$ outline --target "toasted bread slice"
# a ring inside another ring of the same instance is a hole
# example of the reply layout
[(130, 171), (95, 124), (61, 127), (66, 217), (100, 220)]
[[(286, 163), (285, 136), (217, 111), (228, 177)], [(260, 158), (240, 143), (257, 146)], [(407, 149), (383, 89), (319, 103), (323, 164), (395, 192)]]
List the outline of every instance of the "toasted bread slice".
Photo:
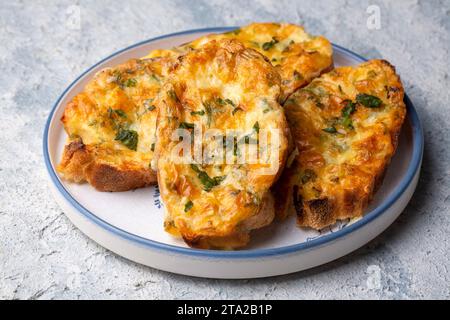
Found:
[(277, 196), (277, 212), (281, 218), (286, 217), (291, 209), (295, 209), (299, 226), (320, 229), (333, 224), (338, 220), (362, 216), (365, 209), (382, 181), (384, 173), (396, 149), (398, 136), (406, 113), (405, 105), (403, 101), (404, 91), (399, 77), (396, 73), (394, 67), (384, 60), (373, 60), (355, 67), (340, 67), (314, 80), (306, 87), (295, 92), (286, 102), (284, 107), (296, 148), (294, 152), (289, 156), (285, 170), (276, 188)]
[(254, 49), (267, 57), (276, 68), (281, 77), (281, 85), (282, 93), (280, 97), (280, 101), (284, 101), (287, 97), (297, 89), (307, 85), (310, 81), (324, 72), (329, 71), (333, 68), (332, 49), (331, 43), (324, 37), (320, 36), (311, 36), (300, 26), (292, 24), (264, 23), (254, 23), (235, 30), (221, 34), (213, 34), (202, 37), (194, 41), (179, 47), (169, 50), (156, 50), (150, 53), (148, 57), (169, 56), (179, 56), (194, 49), (198, 49), (206, 43), (212, 40), (227, 39), (235, 39), (241, 41), (246, 47)]
[(116, 67), (102, 70), (88, 83), (83, 92), (74, 97), (66, 107), (62, 120), (65, 129), (69, 137), (58, 170), (64, 179), (76, 182), (88, 182), (98, 190), (103, 191), (124, 191), (141, 187), (156, 183), (156, 174), (150, 167), (154, 149), (157, 111), (152, 101), (159, 91), (163, 80), (170, 68), (172, 60), (167, 58), (156, 59), (134, 59)]
[[(269, 190), (282, 168), (287, 155), (287, 123), (282, 109), (278, 102), (280, 91), (280, 77), (271, 64), (260, 54), (235, 40), (224, 39), (209, 42), (199, 49), (185, 54), (168, 79), (155, 102), (159, 110), (157, 125), (156, 163), (159, 187), (167, 212), (165, 227), (168, 232), (182, 236), (189, 246), (204, 248), (232, 249), (248, 244), (250, 231), (270, 224), (274, 216), (273, 203)], [(248, 155), (245, 151), (251, 147), (264, 147), (266, 157), (260, 156), (256, 162), (246, 161), (244, 157)], [(216, 130), (217, 134), (214, 139), (206, 138), (207, 130)], [(185, 134), (181, 143), (177, 136), (177, 129), (184, 129)], [(200, 160), (195, 157), (195, 145), (201, 147)], [(186, 142), (188, 147), (180, 151), (179, 145)], [(194, 144), (187, 140), (192, 134), (196, 140)], [(262, 139), (264, 133), (268, 134), (267, 139)], [(231, 137), (229, 130), (235, 130)], [(186, 156), (191, 151), (192, 157)]]

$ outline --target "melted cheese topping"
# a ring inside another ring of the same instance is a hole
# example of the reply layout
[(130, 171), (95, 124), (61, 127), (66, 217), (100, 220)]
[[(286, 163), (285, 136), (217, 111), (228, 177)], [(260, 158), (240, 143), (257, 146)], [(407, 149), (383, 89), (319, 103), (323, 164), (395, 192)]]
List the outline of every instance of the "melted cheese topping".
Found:
[(284, 192), (292, 195), (291, 199), (296, 206), (300, 225), (321, 228), (333, 223), (338, 219), (360, 216), (381, 181), (384, 171), (394, 153), (397, 143), (397, 139), (406, 111), (403, 101), (403, 89), (401, 83), (392, 66), (381, 60), (374, 60), (355, 67), (341, 67), (312, 81), (308, 86), (296, 92), (285, 104), (285, 109), (297, 150), (291, 165), (280, 183), (290, 190)]
[[(210, 41), (200, 49), (186, 54), (167, 81), (155, 103), (160, 111), (158, 118), (157, 164), (158, 180), (162, 197), (167, 209), (166, 228), (170, 233), (180, 233), (189, 244), (194, 245), (202, 238), (230, 238), (247, 234), (249, 230), (271, 222), (261, 211), (268, 194), (268, 190), (273, 183), (277, 174), (282, 168), (286, 156), (287, 144), (287, 125), (282, 108), (277, 102), (280, 94), (280, 79), (278, 73), (258, 52), (246, 48), (240, 43), (234, 40)], [(179, 153), (173, 154), (179, 142), (172, 139), (172, 132), (181, 127), (188, 128), (191, 132), (194, 124), (204, 132), (209, 129), (215, 129), (222, 133), (232, 129), (241, 130), (240, 135), (236, 136), (236, 141), (254, 140), (258, 138), (257, 131), (267, 130), (273, 134), (278, 130), (280, 142), (277, 146), (269, 143), (267, 147), (270, 151), (279, 153), (279, 158), (274, 160), (277, 170), (270, 174), (261, 174), (257, 171), (267, 164), (259, 164), (237, 163), (238, 155), (246, 143), (236, 144), (223, 148), (223, 139), (208, 140), (200, 137), (200, 144), (204, 149), (215, 151), (224, 150), (235, 160), (235, 164), (176, 163)], [(222, 241), (220, 245), (230, 248), (236, 245), (243, 246), (247, 240), (244, 236), (244, 243), (239, 242)]]
[(282, 94), (280, 99), (283, 101), (298, 88), (302, 87), (309, 83), (311, 80), (332, 67), (332, 47), (329, 41), (325, 38), (321, 36), (312, 36), (305, 32), (303, 27), (292, 24), (262, 23), (254, 23), (233, 31), (221, 34), (214, 34), (202, 37), (192, 42), (171, 50), (157, 50), (150, 53), (147, 57), (170, 56), (177, 56), (201, 47), (206, 43), (212, 40), (227, 39), (236, 39), (242, 42), (246, 47), (254, 49), (267, 57), (276, 68), (280, 75), (282, 80), (281, 84)]

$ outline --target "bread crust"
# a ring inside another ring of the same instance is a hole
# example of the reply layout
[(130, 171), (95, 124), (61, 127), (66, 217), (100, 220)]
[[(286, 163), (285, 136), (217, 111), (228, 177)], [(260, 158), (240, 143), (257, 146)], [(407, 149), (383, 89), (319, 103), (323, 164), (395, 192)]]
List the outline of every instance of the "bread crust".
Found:
[(68, 180), (78, 183), (86, 181), (99, 191), (115, 192), (126, 191), (148, 186), (157, 183), (156, 173), (149, 168), (137, 168), (118, 167), (107, 163), (103, 163), (98, 160), (95, 155), (95, 150), (83, 144), (80, 138), (65, 146), (61, 162), (58, 167), (58, 171), (62, 173), (63, 177)]

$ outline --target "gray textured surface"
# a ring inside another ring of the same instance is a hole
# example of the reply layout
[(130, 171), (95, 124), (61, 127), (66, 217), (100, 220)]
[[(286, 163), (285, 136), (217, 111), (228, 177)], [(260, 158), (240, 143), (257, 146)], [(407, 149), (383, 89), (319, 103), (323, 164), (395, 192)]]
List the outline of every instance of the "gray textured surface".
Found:
[[(450, 99), (449, 95), (450, 1), (362, 1), (287, 1), (282, 0), (238, 1), (127, 1), (125, 7), (119, 9), (115, 1), (12, 1), (0, 0), (0, 133), (0, 298), (215, 298), (450, 298), (450, 148)], [(416, 193), (404, 213), (390, 228), (374, 241), (350, 255), (330, 264), (309, 271), (274, 278), (244, 281), (224, 281), (199, 279), (175, 275), (134, 264), (111, 253), (97, 245), (72, 226), (53, 199), (48, 189), (41, 148), (41, 142), (44, 123), (54, 101), (69, 83), (86, 68), (116, 50), (147, 38), (180, 30), (203, 27), (245, 24), (252, 21), (287, 21), (304, 24), (310, 32), (325, 35), (333, 41), (371, 58), (384, 57), (396, 65), (408, 93), (417, 107), (424, 123), (426, 144), (422, 176)], [(366, 26), (368, 4), (379, 5), (381, 12), (381, 30), (369, 30)], [(71, 5), (77, 5), (81, 11), (80, 29), (71, 22)]]

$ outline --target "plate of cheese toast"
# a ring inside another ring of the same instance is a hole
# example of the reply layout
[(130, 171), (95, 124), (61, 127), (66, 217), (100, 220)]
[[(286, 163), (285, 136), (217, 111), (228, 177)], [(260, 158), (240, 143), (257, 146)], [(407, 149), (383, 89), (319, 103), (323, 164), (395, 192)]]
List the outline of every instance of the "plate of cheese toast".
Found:
[(369, 60), (331, 42), (323, 36), (310, 34), (301, 26), (285, 23), (255, 23), (245, 26), (191, 30), (157, 37), (120, 50), (89, 68), (62, 93), (50, 113), (44, 133), (44, 156), (55, 198), (67, 216), (86, 235), (104, 247), (130, 260), (165, 271), (194, 276), (216, 278), (256, 278), (297, 272), (329, 262), (356, 250), (380, 234), (400, 215), (412, 196), (418, 181), (423, 151), (423, 135), (420, 120), (393, 65), (385, 59)]

